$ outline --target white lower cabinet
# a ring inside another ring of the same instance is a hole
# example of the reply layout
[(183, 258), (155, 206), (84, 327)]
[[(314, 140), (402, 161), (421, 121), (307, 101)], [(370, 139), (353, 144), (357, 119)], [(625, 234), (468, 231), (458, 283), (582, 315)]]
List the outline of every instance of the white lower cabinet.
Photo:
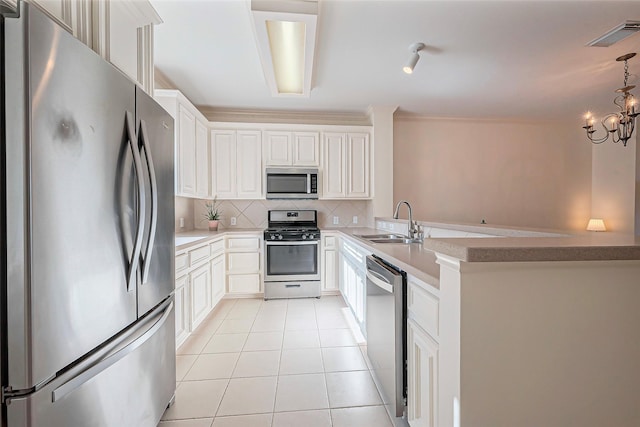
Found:
[(212, 298), (214, 307), (223, 297), (225, 293), (225, 284), (226, 280), (225, 267), (225, 256), (223, 252), (213, 258), (210, 263), (212, 286)]
[(261, 278), (261, 257), (262, 239), (261, 235), (245, 235), (241, 236), (227, 237), (226, 254), (226, 259), (227, 281), (228, 285), (227, 292), (231, 294), (249, 296), (262, 293)]
[(336, 293), (339, 289), (339, 238), (339, 234), (332, 232), (321, 232), (321, 244), (322, 248), (321, 263), (322, 287), (322, 291), (328, 293)]
[(175, 292), (176, 336), (176, 346), (180, 346), (186, 339), (204, 320), (223, 297), (225, 292), (226, 275), (225, 264), (224, 239), (220, 237), (210, 242), (176, 254), (176, 274), (180, 277), (176, 279)]
[(209, 312), (212, 307), (211, 274), (209, 263), (208, 262), (190, 273), (190, 305), (191, 329), (192, 331), (202, 322)]
[(366, 336), (366, 320), (365, 316), (366, 310), (366, 257), (370, 252), (352, 242), (342, 238), (341, 242), (340, 259), (340, 288), (346, 301), (351, 309), (362, 333)]
[(411, 427), (437, 427), (438, 389), (438, 344), (410, 318), (407, 323), (408, 381), (408, 420)]
[(175, 321), (176, 347), (179, 347), (186, 339), (189, 335), (190, 331), (188, 301), (189, 303), (188, 284), (188, 278), (186, 274), (176, 280), (175, 289)]
[(434, 288), (410, 275), (408, 279), (407, 300), (407, 365), (408, 387), (408, 420), (411, 427), (437, 427), (440, 423), (438, 406), (439, 404), (439, 361), (440, 307), (439, 290)]

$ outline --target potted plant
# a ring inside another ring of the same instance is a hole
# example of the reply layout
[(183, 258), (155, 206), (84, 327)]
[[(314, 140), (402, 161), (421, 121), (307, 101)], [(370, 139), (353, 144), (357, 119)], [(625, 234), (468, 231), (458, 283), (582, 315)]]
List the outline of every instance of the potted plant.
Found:
[(205, 213), (205, 218), (208, 222), (209, 231), (217, 231), (219, 223), (220, 214), (221, 212), (218, 207), (217, 196), (211, 201), (205, 203), (206, 212)]

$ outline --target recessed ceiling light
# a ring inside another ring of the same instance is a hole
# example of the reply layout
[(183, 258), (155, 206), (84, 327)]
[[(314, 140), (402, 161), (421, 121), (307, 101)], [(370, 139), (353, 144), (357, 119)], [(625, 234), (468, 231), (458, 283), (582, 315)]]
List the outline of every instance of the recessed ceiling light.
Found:
[(640, 31), (640, 21), (635, 21), (627, 20), (609, 31), (603, 35), (586, 44), (587, 46), (600, 47), (608, 47), (622, 40), (639, 31)]
[(256, 40), (265, 78), (273, 96), (310, 96), (315, 49), (318, 6), (317, 1), (251, 0), (251, 10)]

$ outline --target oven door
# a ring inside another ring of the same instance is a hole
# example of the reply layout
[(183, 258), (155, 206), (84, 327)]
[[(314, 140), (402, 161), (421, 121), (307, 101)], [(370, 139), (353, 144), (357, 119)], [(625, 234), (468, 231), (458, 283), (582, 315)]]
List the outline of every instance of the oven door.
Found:
[(316, 281), (320, 280), (320, 251), (319, 247), (320, 241), (265, 241), (266, 262), (265, 275), (265, 282), (300, 281)]

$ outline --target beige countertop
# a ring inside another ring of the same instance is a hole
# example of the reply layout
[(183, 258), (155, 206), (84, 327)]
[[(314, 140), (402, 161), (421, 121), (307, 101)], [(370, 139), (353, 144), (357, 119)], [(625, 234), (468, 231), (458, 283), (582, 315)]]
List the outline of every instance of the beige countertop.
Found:
[(459, 259), (466, 262), (521, 262), (544, 261), (597, 261), (620, 260), (640, 260), (640, 238), (628, 235), (618, 235), (611, 233), (590, 233), (592, 234), (568, 237), (507, 237), (485, 238), (442, 238), (424, 239), (423, 248)]
[(371, 228), (337, 228), (325, 230), (340, 232), (344, 236), (349, 238), (361, 246), (370, 250), (374, 254), (421, 280), (439, 289), (439, 276), (440, 272), (439, 265), (435, 263), (436, 257), (434, 252), (423, 247), (423, 245), (417, 243), (409, 244), (375, 243), (356, 237), (356, 235), (379, 234), (385, 232)]
[[(419, 279), (439, 289), (439, 266), (436, 262), (435, 252), (467, 262), (525, 262), (548, 261), (599, 261), (622, 260), (640, 260), (640, 237), (610, 233), (591, 233), (567, 237), (501, 237), (467, 238), (426, 238), (422, 244), (403, 244), (375, 243), (356, 237), (356, 235), (382, 233), (386, 231), (364, 228), (339, 228), (322, 230), (338, 232), (377, 255)], [(251, 234), (262, 233), (263, 229), (227, 229), (215, 232), (196, 230), (176, 234), (176, 238), (185, 237), (202, 237), (199, 239), (175, 247), (178, 252), (228, 234)]]
[(222, 237), (229, 234), (254, 234), (258, 233), (261, 234), (265, 230), (261, 228), (257, 228), (253, 229), (226, 229), (218, 231), (198, 230), (194, 230), (183, 232), (175, 233), (176, 241), (180, 238), (192, 238), (199, 237), (199, 239), (190, 241), (176, 246), (176, 252), (182, 251), (201, 244), (218, 237)]

